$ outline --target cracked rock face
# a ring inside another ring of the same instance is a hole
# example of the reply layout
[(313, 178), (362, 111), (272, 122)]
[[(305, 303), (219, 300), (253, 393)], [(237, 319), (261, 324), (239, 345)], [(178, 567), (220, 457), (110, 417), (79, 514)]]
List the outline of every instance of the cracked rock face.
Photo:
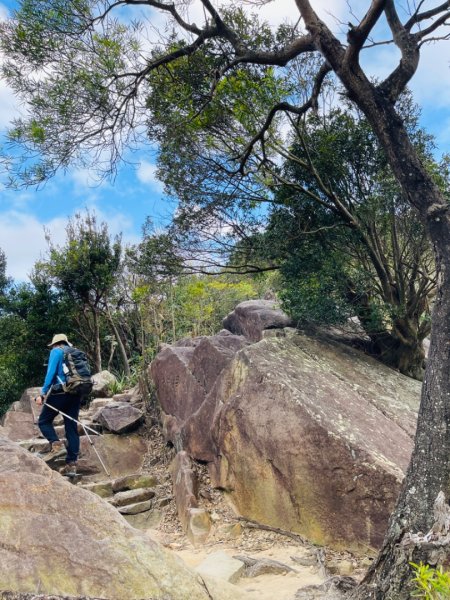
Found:
[[(166, 435), (179, 450), (183, 448), (196, 460), (208, 461), (214, 484), (226, 490), (237, 511), (242, 515), (269, 525), (297, 532), (318, 543), (359, 552), (377, 548), (381, 542), (407, 466), (412, 448), (421, 384), (394, 371), (356, 350), (332, 340), (313, 338), (288, 328), (262, 332), (260, 341), (248, 343), (250, 327), (241, 323), (239, 332), (247, 331), (247, 337), (223, 332), (215, 336), (198, 338), (167, 347), (157, 356), (150, 368), (163, 412)], [(261, 310), (252, 304), (243, 311), (253, 319)], [(271, 328), (276, 320), (272, 311)]]

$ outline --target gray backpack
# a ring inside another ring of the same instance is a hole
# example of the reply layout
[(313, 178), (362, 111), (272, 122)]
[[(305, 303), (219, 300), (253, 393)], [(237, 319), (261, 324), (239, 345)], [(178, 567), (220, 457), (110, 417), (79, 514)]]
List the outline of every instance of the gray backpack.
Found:
[(66, 381), (63, 385), (64, 392), (75, 395), (86, 396), (92, 391), (93, 383), (91, 376), (91, 372), (86, 355), (83, 351), (73, 347), (65, 346), (63, 350), (64, 354), (64, 360), (63, 367), (66, 377)]

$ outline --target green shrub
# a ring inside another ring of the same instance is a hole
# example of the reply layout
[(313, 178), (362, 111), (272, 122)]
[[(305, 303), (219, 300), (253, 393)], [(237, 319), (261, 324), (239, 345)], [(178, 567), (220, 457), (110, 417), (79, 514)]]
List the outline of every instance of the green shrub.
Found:
[(421, 562), (420, 564), (410, 563), (414, 570), (414, 577), (412, 578), (415, 588), (411, 595), (416, 598), (422, 598), (425, 600), (450, 600), (450, 572), (443, 571), (442, 567), (434, 568)]

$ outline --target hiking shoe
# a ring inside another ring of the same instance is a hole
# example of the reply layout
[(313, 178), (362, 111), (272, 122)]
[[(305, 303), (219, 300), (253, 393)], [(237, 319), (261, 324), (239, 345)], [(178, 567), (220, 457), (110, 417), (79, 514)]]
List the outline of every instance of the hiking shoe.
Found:
[(59, 470), (60, 475), (71, 477), (75, 477), (77, 473), (77, 466), (75, 462), (69, 462), (71, 463), (66, 463), (66, 465)]
[(47, 462), (57, 458), (65, 455), (67, 451), (64, 442), (60, 441), (56, 441), (51, 444), (50, 451), (42, 455), (43, 460)]

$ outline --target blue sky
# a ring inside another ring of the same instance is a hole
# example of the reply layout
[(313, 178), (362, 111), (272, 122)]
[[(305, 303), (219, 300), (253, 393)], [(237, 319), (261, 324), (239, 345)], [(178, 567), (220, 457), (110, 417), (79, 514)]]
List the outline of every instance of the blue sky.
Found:
[[(122, 165), (114, 181), (105, 181), (96, 185), (87, 170), (74, 169), (59, 174), (39, 190), (30, 189), (17, 191), (8, 190), (0, 185), (0, 246), (7, 253), (8, 273), (17, 280), (25, 280), (35, 261), (46, 251), (44, 229), (48, 230), (56, 243), (64, 243), (64, 229), (68, 217), (87, 208), (95, 211), (100, 219), (107, 222), (111, 233), (122, 233), (125, 242), (134, 243), (140, 239), (142, 225), (148, 215), (157, 224), (167, 223), (173, 208), (164, 198), (162, 188), (155, 176), (156, 151), (148, 145), (129, 157), (134, 164)], [(436, 137), (438, 145), (437, 156), (450, 150), (450, 42), (428, 46), (423, 49), (420, 68), (411, 86), (416, 100), (423, 107), (422, 124)], [(375, 53), (368, 53), (365, 63), (373, 75), (383, 77), (398, 60), (397, 52), (390, 46), (383, 46)], [(0, 80), (0, 137), (15, 114), (17, 102), (8, 88)], [(275, 24), (296, 13), (295, 0), (275, 0), (265, 8), (265, 18)], [(333, 14), (345, 23), (348, 19), (346, 0), (333, 0)], [(6, 18), (9, 12), (16, 4), (13, 0), (0, 0), (0, 19)], [(313, 0), (313, 7), (321, 6), (325, 12), (330, 4), (327, 0)], [(363, 8), (370, 4), (359, 0), (353, 4)], [(340, 28), (338, 22), (327, 15), (329, 22), (333, 21), (335, 30)], [(196, 17), (200, 23), (201, 17), (200, 12)]]

